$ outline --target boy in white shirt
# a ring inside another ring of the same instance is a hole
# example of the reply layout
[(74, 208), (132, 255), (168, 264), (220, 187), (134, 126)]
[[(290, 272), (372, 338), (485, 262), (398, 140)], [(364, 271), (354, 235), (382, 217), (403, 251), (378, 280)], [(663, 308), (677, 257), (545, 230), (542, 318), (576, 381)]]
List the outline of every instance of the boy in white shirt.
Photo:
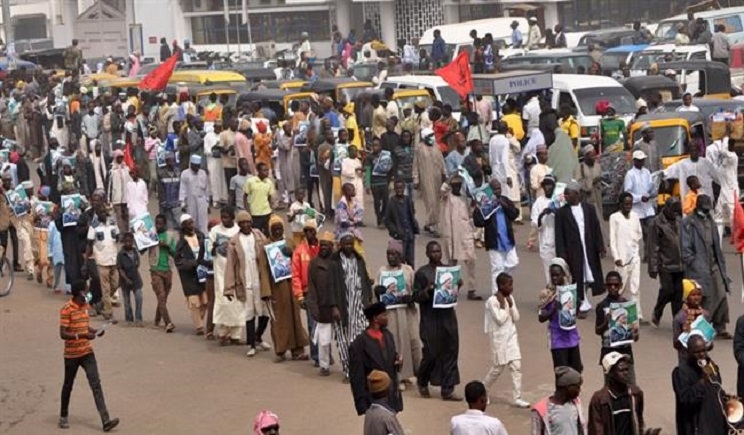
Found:
[(472, 381), (465, 386), (465, 397), (469, 408), (465, 413), (452, 417), (450, 435), (468, 435), (479, 434), (502, 435), (508, 435), (507, 431), (499, 419), (486, 415), (485, 410), (489, 401), (485, 385), (478, 381)]
[(513, 278), (507, 273), (501, 272), (496, 279), (498, 291), (485, 302), (485, 332), (489, 334), (492, 357), (492, 364), (483, 382), (488, 389), (495, 382), (507, 366), (511, 372), (513, 384), (513, 397), (515, 406), (522, 408), (528, 408), (530, 404), (521, 398), (521, 385), (522, 381), (521, 366), (521, 355), (515, 322), (519, 321), (519, 313), (512, 295), (513, 289)]
[(648, 321), (644, 321), (641, 307), (640, 288), (640, 277), (641, 263), (640, 242), (643, 235), (639, 216), (632, 210), (633, 204), (633, 195), (628, 192), (624, 192), (619, 195), (619, 210), (611, 215), (609, 219), (610, 243), (610, 249), (616, 271), (621, 275), (624, 286), (620, 293), (628, 290), (630, 294), (629, 300), (636, 301), (639, 318), (642, 324), (648, 324)]
[(302, 215), (306, 214), (307, 209), (311, 208), (310, 204), (305, 201), (305, 189), (297, 188), (294, 193), (295, 195), (295, 201), (291, 204), (287, 213), (287, 217), (293, 234), (293, 241), (295, 242), (295, 246), (298, 246), (304, 236), (304, 226), (306, 219), (302, 219)]

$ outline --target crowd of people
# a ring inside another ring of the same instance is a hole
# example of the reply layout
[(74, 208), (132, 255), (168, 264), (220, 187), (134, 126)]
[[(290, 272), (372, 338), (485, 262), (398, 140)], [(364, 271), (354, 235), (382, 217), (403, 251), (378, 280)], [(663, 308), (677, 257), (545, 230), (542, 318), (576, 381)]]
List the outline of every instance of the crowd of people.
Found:
[[(67, 406), (78, 366), (84, 367), (106, 432), (119, 424), (106, 411), (91, 342), (120, 320), (114, 309), (123, 303), (123, 321), (131, 327), (144, 327), (142, 256), (148, 259), (149, 283), (156, 297), (153, 325), (170, 334), (176, 327), (168, 308), (169, 295), (180, 284), (195, 334), (224, 346), (245, 345), (247, 358), (271, 351), (275, 362), (312, 360), (321, 376), (330, 375), (335, 341), (344, 381), (350, 384), (357, 413), (365, 416), (365, 434), (403, 434), (395, 415), (403, 409), (401, 390), (414, 386), (422, 398), (431, 397), (430, 386), (439, 386), (442, 400), (459, 401), (457, 292), (474, 301), (484, 301), (476, 288), (475, 259), (484, 248), (490, 266), (485, 313), (493, 360), (482, 382), (469, 382), (464, 391), (470, 410), (452, 421), (453, 434), (472, 434), (480, 427), (506, 434), (500, 422), (483, 414), (494, 382), (508, 368), (513, 380), (513, 404), (532, 409), (534, 434), (645, 433), (642, 392), (635, 384), (632, 344), (640, 330), (614, 305), (631, 303), (641, 325), (649, 323), (641, 310), (640, 265), (647, 262), (650, 278), (659, 278), (659, 296), (650, 318), (657, 327), (667, 304), (671, 304), (679, 365), (674, 374), (678, 424), (685, 434), (727, 424), (708, 398), (723, 394), (713, 383), (720, 374), (706, 352), (712, 343), (694, 327), (699, 316), (710, 322), (718, 339), (729, 339), (728, 278), (720, 241), (735, 209), (737, 159), (725, 138), (710, 144), (703, 157), (697, 143), (690, 143), (689, 158), (662, 170), (651, 128), (633, 148), (632, 160), (607, 231), (602, 227), (602, 174), (593, 144), (579, 148), (576, 122), (568, 111), (559, 114), (535, 93), (521, 104), (509, 99), (491, 136), (492, 107), (481, 95), (466, 105), (459, 123), (446, 103), (399, 108), (374, 94), (357, 112), (353, 103), (325, 97), (296, 105), (284, 120), (258, 102), (235, 107), (215, 95), (198, 105), (185, 87), (172, 94), (153, 94), (130, 89), (118, 95), (97, 94), (81, 85), (73, 71), (60, 78), (18, 72), (4, 81), (0, 103), (0, 128), (4, 137), (15, 141), (4, 164), (0, 210), (0, 242), (5, 248), (11, 235), (15, 269), (55, 290), (73, 295), (61, 311), (60, 336), (65, 342), (65, 377), (59, 427), (69, 427)], [(530, 405), (521, 392), (521, 357), (516, 326), (521, 316), (512, 295), (520, 242), (540, 253), (546, 286), (539, 296), (539, 321), (547, 324), (556, 383), (555, 394)], [(576, 323), (592, 309), (592, 298), (605, 295), (596, 307), (596, 334), (602, 338), (601, 361), (607, 384), (593, 395), (586, 420), (579, 399), (583, 366)], [(389, 234), (384, 265), (375, 272), (368, 266), (364, 232), (375, 225)], [(680, 180), (683, 200), (669, 198), (656, 212), (658, 179)], [(426, 263), (416, 268), (415, 239), (426, 233)], [(517, 240), (513, 225), (531, 225), (528, 240)], [(609, 253), (615, 269), (604, 275), (600, 259)], [(736, 328), (737, 346), (744, 347), (744, 323)], [(100, 315), (105, 325), (95, 330), (87, 322)], [(416, 214), (414, 195), (422, 200), (425, 210)], [(27, 158), (38, 162), (37, 176), (32, 175)], [(622, 346), (615, 346), (616, 336), (628, 338)], [(216, 207), (220, 219), (209, 217)]]

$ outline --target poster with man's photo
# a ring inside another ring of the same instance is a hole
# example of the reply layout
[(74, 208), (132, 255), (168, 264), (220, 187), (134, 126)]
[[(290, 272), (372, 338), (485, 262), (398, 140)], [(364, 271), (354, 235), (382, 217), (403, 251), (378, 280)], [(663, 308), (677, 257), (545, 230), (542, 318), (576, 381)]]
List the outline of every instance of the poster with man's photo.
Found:
[(310, 121), (300, 121), (298, 124), (298, 130), (294, 136), (293, 143), (295, 147), (303, 147), (307, 146), (307, 140), (308, 142), (307, 134), (310, 127)]
[(500, 205), (499, 201), (494, 194), (492, 189), (488, 183), (484, 183), (483, 185), (474, 189), (473, 197), (480, 212), (485, 220), (489, 219), (498, 209)]
[(451, 308), (457, 305), (458, 293), (459, 289), (458, 286), (460, 279), (460, 266), (452, 266), (450, 267), (437, 267), (435, 273), (435, 277), (433, 301), (433, 308)]
[(279, 282), (291, 278), (291, 258), (285, 254), (286, 243), (285, 239), (280, 241), (265, 245), (264, 248), (268, 259), (269, 267), (271, 271), (274, 282)]
[(387, 176), (391, 170), (393, 166), (393, 162), (391, 152), (386, 150), (382, 150), (378, 158), (373, 167), (372, 172), (372, 176)]
[(72, 226), (76, 226), (82, 211), (83, 197), (79, 194), (73, 194), (69, 195), (61, 195), (62, 221), (64, 227)]
[(332, 171), (334, 175), (340, 175), (341, 171), (341, 164), (343, 160), (349, 156), (349, 144), (340, 144), (336, 143), (333, 148), (333, 158)]
[(406, 288), (405, 279), (402, 269), (396, 271), (383, 271), (380, 275), (379, 285), (385, 288), (385, 293), (379, 296), (381, 302), (385, 304), (388, 309), (403, 307), (407, 306), (401, 299), (409, 294)]
[(551, 200), (549, 207), (555, 210), (559, 209), (561, 207), (566, 204), (565, 193), (566, 183), (561, 182), (557, 182), (552, 195)]
[(317, 225), (317, 229), (320, 229), (326, 221), (326, 216), (322, 213), (315, 209), (311, 207), (305, 207), (295, 218), (298, 222), (300, 224), (304, 227), (305, 223), (309, 220), (314, 219)]
[(635, 334), (637, 333), (639, 326), (639, 319), (637, 310), (637, 306), (635, 300), (626, 302), (610, 303), (610, 316), (608, 320), (610, 346), (613, 347), (625, 346), (633, 343)]
[(130, 229), (133, 233), (137, 249), (141, 251), (157, 245), (159, 244), (158, 236), (151, 216), (148, 212), (130, 220)]
[(16, 217), (20, 217), (25, 215), (29, 212), (30, 208), (30, 202), (25, 190), (22, 185), (18, 185), (15, 189), (6, 192), (6, 197), (9, 204), (13, 212)]
[(557, 290), (556, 301), (559, 305), (558, 310), (559, 316), (559, 328), (566, 330), (571, 330), (576, 328), (577, 302), (577, 287), (575, 283), (570, 285), (562, 286), (558, 286)]

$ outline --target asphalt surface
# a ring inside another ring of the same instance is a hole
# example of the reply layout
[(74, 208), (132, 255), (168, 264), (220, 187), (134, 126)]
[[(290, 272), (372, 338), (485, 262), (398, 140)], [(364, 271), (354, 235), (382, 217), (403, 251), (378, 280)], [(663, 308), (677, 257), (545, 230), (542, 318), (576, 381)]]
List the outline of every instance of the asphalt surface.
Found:
[[(110, 415), (122, 419), (115, 433), (142, 434), (252, 433), (252, 420), (259, 410), (270, 409), (281, 417), (281, 434), (360, 434), (364, 418), (356, 416), (349, 386), (341, 383), (340, 364), (333, 365), (330, 378), (319, 377), (311, 362), (273, 363), (273, 352), (261, 352), (251, 360), (245, 356), (246, 346), (223, 347), (194, 335), (177, 277), (168, 305), (177, 328), (172, 335), (152, 327), (156, 302), (143, 261), (145, 328), (128, 328), (119, 323), (93, 343)], [(12, 294), (0, 300), (0, 433), (29, 435), (65, 432), (56, 428), (63, 377), (63, 344), (58, 335), (58, 312), (67, 297), (52, 294), (50, 290), (18, 274)], [(524, 249), (529, 225), (515, 226), (519, 247), (520, 265), (514, 274), (516, 302), (523, 317), (518, 326), (523, 361), (523, 397), (532, 403), (553, 391), (553, 376), (545, 324), (537, 321), (537, 294), (545, 285), (539, 254)], [(646, 396), (646, 420), (649, 427), (662, 427), (665, 434), (674, 433), (674, 402), (670, 376), (677, 359), (672, 346), (670, 307), (666, 310), (660, 329), (642, 327), (640, 339), (634, 346), (637, 379)], [(461, 392), (466, 382), (484, 378), (491, 358), (485, 333), (483, 303), (462, 300), (457, 307), (460, 336), (459, 366), (462, 382), (456, 391)], [(441, 401), (435, 388), (431, 399), (423, 399), (410, 389), (404, 393), (404, 411), (398, 416), (408, 434), (448, 434), (450, 417), (466, 410), (466, 404)], [(529, 434), (530, 428), (529, 411), (511, 407), (511, 379), (507, 370), (494, 386), (488, 413), (501, 419), (511, 434)], [(579, 322), (582, 358), (585, 366), (582, 398), (587, 406), (592, 393), (602, 386), (602, 373), (598, 363), (600, 340), (594, 333), (594, 314)], [(71, 400), (69, 434), (100, 433), (101, 426), (83, 370), (78, 375)], [(743, 310), (740, 301), (742, 280), (738, 258), (727, 241), (724, 247), (732, 284), (730, 333)], [(717, 341), (711, 355), (721, 368), (724, 386), (733, 392), (736, 384), (736, 368), (731, 341)], [(376, 270), (385, 260), (386, 232), (369, 226), (363, 231), (370, 270)], [(649, 317), (655, 301), (658, 283), (648, 278), (644, 264), (641, 283), (643, 308)], [(488, 258), (484, 250), (478, 250), (477, 281), (481, 296), (490, 293)], [(416, 256), (418, 265), (424, 264), (424, 246), (431, 238), (423, 235), (416, 241)], [(371, 196), (366, 195), (365, 221), (372, 225)], [(418, 217), (423, 218), (423, 204), (417, 202)], [(610, 259), (603, 260), (605, 274), (611, 267)], [(118, 319), (124, 318), (122, 308), (115, 309)], [(94, 327), (100, 324), (100, 317), (92, 322)]]

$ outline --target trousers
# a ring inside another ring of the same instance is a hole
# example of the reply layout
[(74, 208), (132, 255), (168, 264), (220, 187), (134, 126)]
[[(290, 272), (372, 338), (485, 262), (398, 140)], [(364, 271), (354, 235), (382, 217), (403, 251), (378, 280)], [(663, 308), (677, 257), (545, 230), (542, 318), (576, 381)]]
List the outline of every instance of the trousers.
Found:
[(682, 307), (682, 281), (684, 277), (684, 272), (665, 272), (661, 271), (659, 274), (660, 289), (657, 298), (656, 304), (653, 311), (653, 319), (657, 322), (662, 318), (664, 310), (667, 304), (671, 304), (672, 315), (673, 319)]
[(159, 271), (151, 271), (151, 284), (157, 300), (157, 304), (154, 323), (157, 327), (162, 319), (166, 326), (172, 323), (167, 306), (167, 300), (172, 288), (172, 271), (167, 271), (163, 272)]
[[(142, 288), (132, 289), (133, 288), (122, 287), (122, 294), (124, 302), (125, 321), (130, 323), (134, 321), (142, 322), (142, 304), (143, 306)], [(134, 313), (131, 304), (131, 295), (134, 295), (135, 302)]]
[(491, 276), (492, 294), (496, 294), (498, 288), (496, 282), (498, 275), (503, 272), (510, 273), (516, 268), (519, 262), (515, 247), (506, 252), (503, 252), (495, 250), (488, 250), (491, 268)]
[(508, 367), (511, 373), (513, 388), (513, 398), (515, 401), (521, 399), (522, 381), (521, 364), (521, 360), (513, 360), (515, 361), (510, 361), (506, 364), (492, 364), (483, 382), (487, 389), (491, 387), (507, 367)]
[(641, 306), (640, 285), (640, 280), (641, 262), (639, 258), (634, 258), (630, 264), (622, 267), (615, 266), (615, 269), (622, 277), (624, 285), (621, 294), (628, 291), (630, 294), (629, 300), (636, 301), (637, 310), (639, 319), (643, 319), (643, 315)]
[(101, 288), (103, 307), (103, 312), (104, 316), (108, 317), (113, 315), (112, 300), (112, 296), (116, 291), (118, 286), (119, 276), (116, 265), (110, 266), (97, 265), (98, 270), (101, 282)]
[(267, 316), (258, 316), (258, 328), (256, 328), (256, 318), (255, 316), (250, 320), (246, 321), (246, 344), (252, 348), (256, 348), (256, 345), (262, 343), (262, 335), (266, 330), (269, 323), (270, 318)]
[(91, 388), (96, 406), (103, 422), (109, 419), (94, 353), (91, 353), (78, 358), (66, 358), (64, 361), (64, 368), (65, 372), (63, 386), (61, 394), (61, 402), (60, 417), (68, 417), (69, 404), (72, 391), (78, 368), (82, 367), (86, 374), (90, 388)]
[(372, 194), (373, 200), (373, 207), (376, 219), (377, 226), (382, 225), (389, 198), (389, 192), (388, 183), (379, 185), (375, 185), (370, 188)]

